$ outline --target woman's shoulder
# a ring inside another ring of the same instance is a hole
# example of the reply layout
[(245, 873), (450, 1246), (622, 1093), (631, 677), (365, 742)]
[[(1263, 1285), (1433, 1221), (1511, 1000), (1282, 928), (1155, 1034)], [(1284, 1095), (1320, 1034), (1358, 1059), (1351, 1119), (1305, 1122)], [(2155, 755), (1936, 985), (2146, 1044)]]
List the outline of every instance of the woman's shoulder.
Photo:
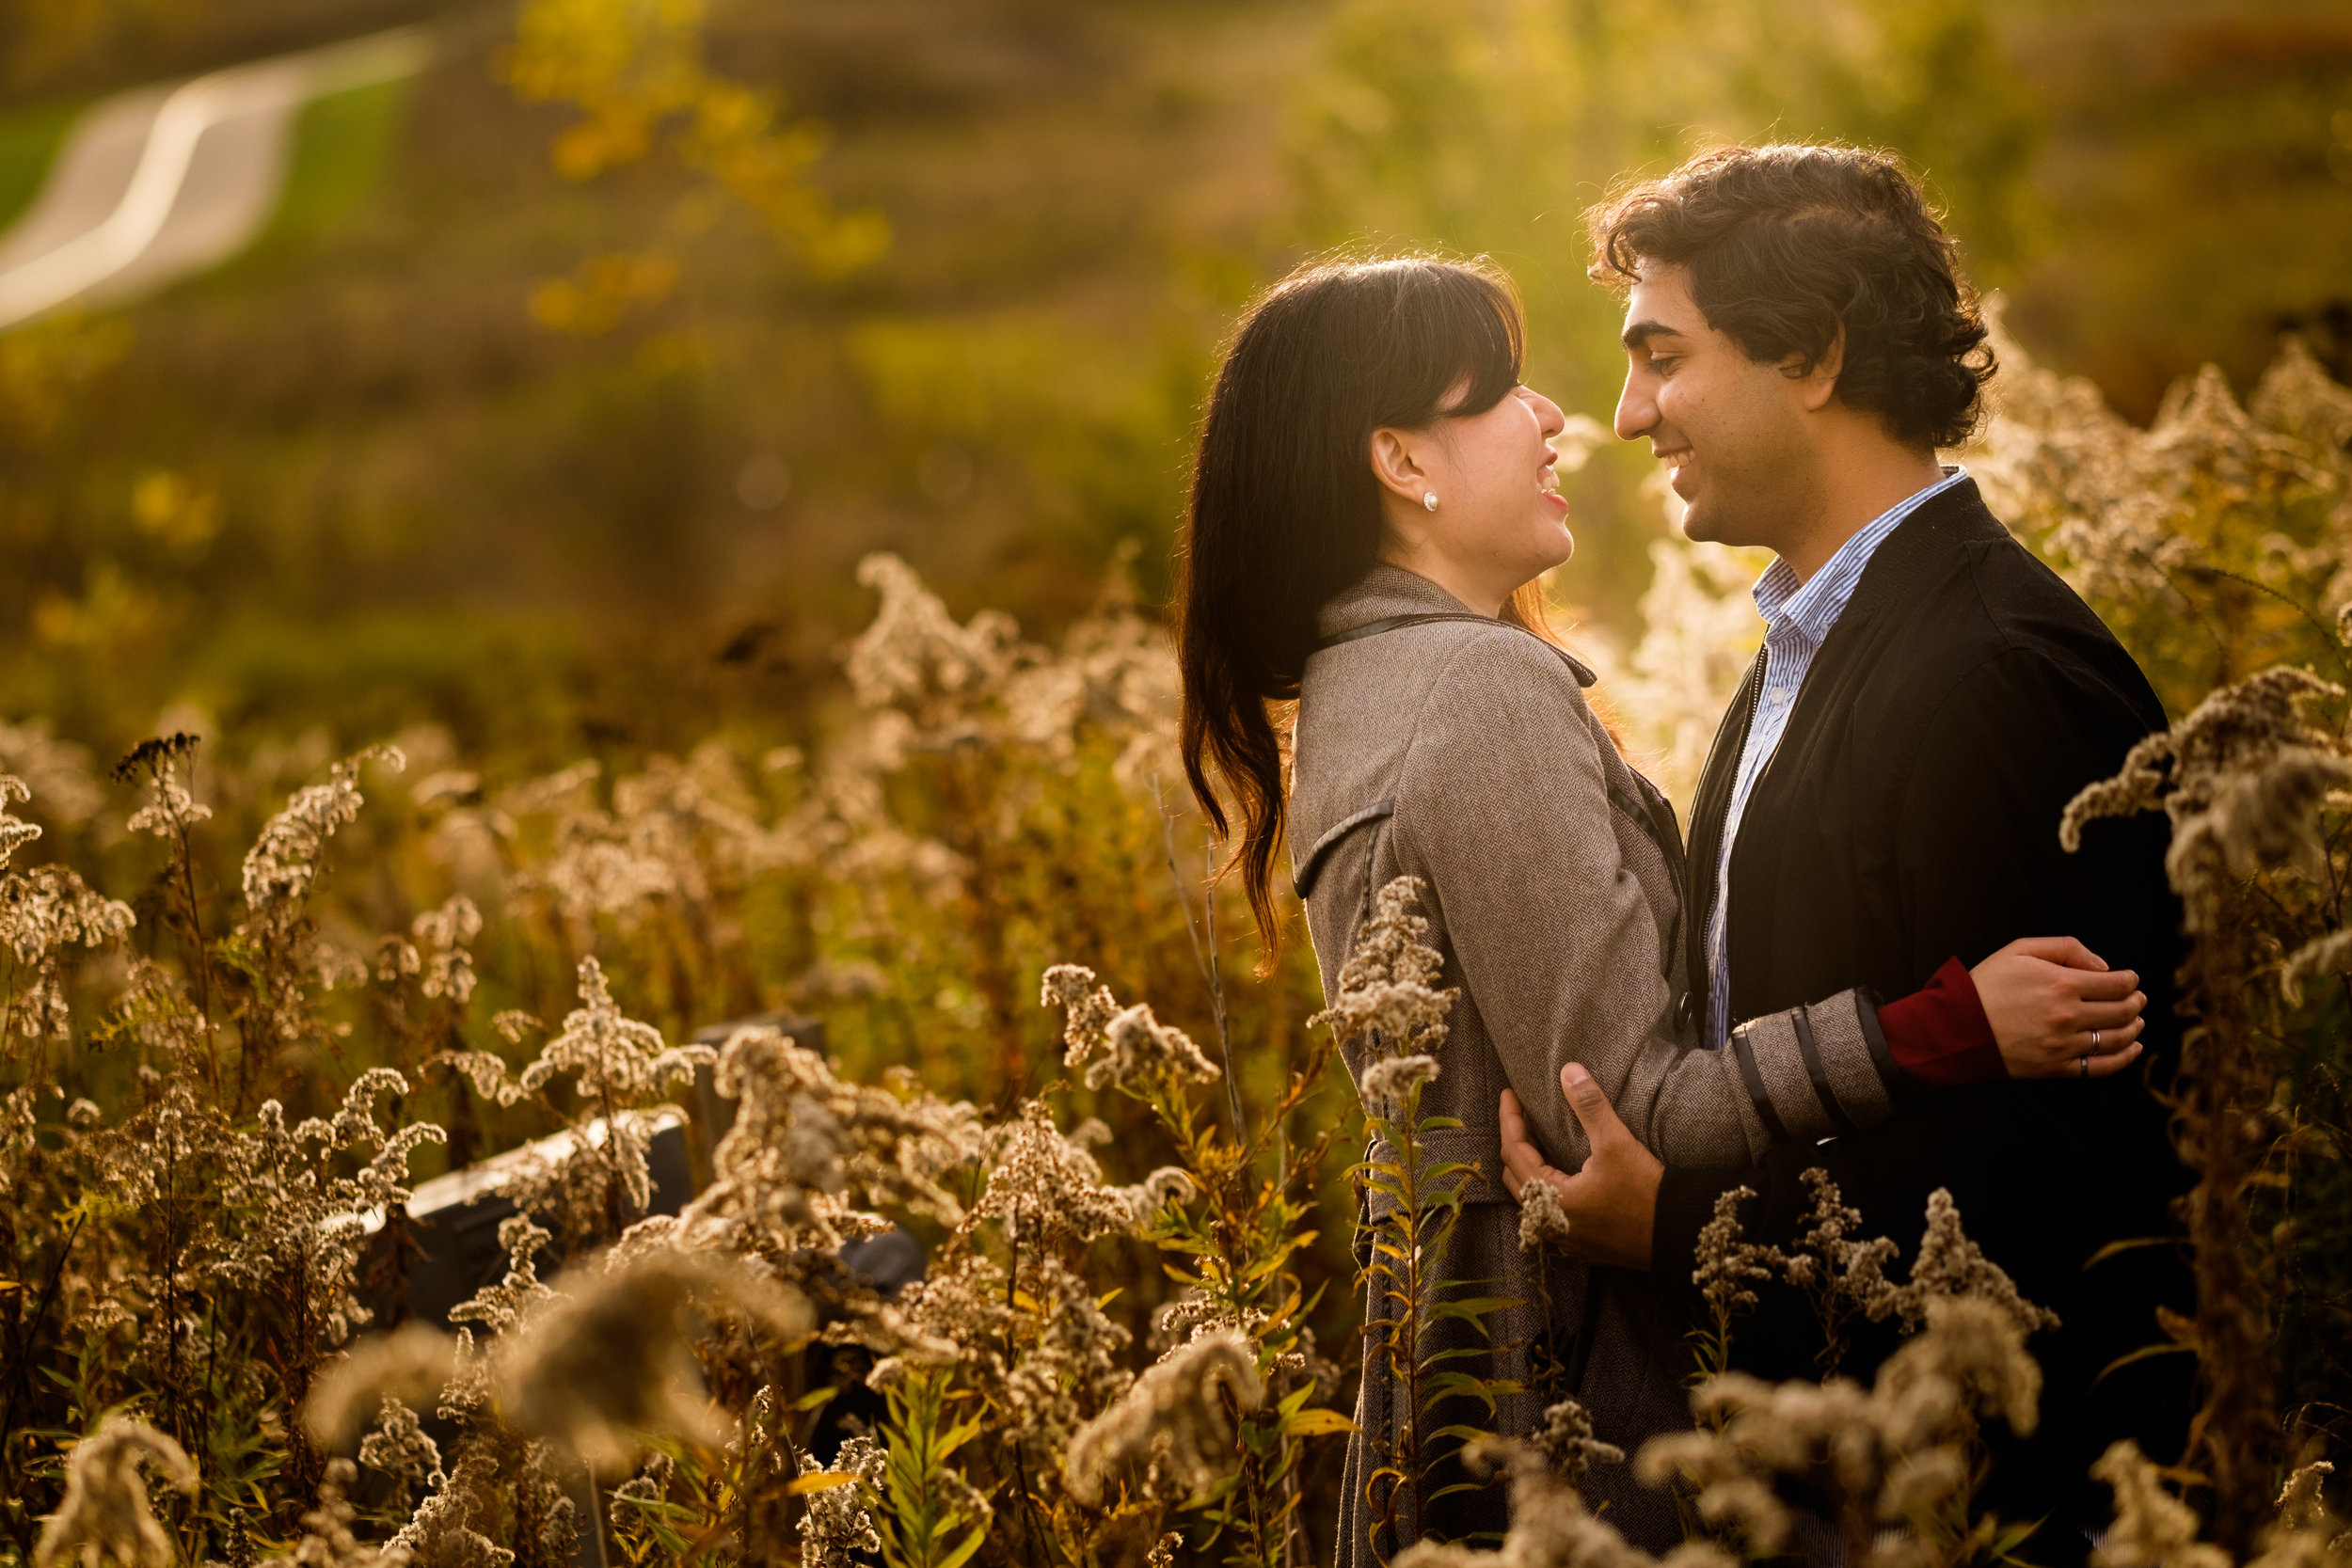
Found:
[(1411, 762), (1438, 780), (1468, 768), (1484, 772), (1494, 767), (1545, 766), (1591, 755), (1601, 728), (1584, 694), (1585, 672), (1565, 651), (1520, 627), (1496, 623), (1484, 627), (1464, 626), (1428, 649), (1433, 673), (1412, 724)]
[(1565, 648), (1523, 627), (1495, 620), (1481, 626), (1465, 625), (1454, 628), (1460, 634), (1440, 644), (1443, 660), (1432, 688), (1431, 699), (1461, 701), (1474, 698), (1587, 710), (1584, 689), (1593, 683), (1592, 672)]

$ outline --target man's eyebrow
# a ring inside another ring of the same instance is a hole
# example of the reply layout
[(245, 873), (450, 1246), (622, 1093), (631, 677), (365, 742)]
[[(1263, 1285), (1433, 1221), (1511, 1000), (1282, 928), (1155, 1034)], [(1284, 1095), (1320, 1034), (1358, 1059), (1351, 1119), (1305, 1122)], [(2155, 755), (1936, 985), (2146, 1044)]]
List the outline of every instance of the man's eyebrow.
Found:
[(1646, 320), (1628, 326), (1622, 335), (1622, 341), (1627, 349), (1638, 349), (1645, 346), (1651, 339), (1661, 337), (1680, 338), (1684, 336), (1678, 329), (1654, 320)]

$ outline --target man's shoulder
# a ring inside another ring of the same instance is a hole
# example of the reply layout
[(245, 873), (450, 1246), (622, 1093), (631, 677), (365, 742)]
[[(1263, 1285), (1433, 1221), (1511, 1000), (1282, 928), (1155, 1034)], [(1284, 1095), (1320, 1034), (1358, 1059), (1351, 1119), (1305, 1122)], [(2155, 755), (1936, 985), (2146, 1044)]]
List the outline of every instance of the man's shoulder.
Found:
[(1971, 490), (1959, 518), (1925, 539), (1909, 541), (1914, 557), (1883, 582), (1865, 581), (1855, 597), (1868, 618), (1866, 635), (1856, 640), (1868, 684), (1914, 714), (1966, 689), (2038, 683), (2082, 690), (2086, 700), (2118, 703), (2149, 721), (2162, 723), (2161, 707), (2135, 660), (2077, 593), (2005, 529)]

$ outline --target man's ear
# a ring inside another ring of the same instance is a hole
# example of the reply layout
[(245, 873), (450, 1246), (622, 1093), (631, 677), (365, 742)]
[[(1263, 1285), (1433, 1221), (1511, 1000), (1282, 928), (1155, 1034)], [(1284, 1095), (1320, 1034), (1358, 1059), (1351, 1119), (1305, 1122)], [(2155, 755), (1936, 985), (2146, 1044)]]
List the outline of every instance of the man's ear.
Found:
[(1781, 366), (1783, 373), (1800, 384), (1798, 393), (1801, 402), (1807, 412), (1820, 412), (1836, 395), (1837, 383), (1842, 371), (1845, 332), (1841, 324), (1836, 336), (1809, 370), (1804, 367), (1802, 356), (1792, 356)]
[(1422, 506), (1424, 495), (1431, 489), (1427, 473), (1414, 457), (1418, 439), (1416, 433), (1383, 426), (1373, 433), (1370, 443), (1370, 458), (1375, 477), (1384, 489), (1416, 507)]

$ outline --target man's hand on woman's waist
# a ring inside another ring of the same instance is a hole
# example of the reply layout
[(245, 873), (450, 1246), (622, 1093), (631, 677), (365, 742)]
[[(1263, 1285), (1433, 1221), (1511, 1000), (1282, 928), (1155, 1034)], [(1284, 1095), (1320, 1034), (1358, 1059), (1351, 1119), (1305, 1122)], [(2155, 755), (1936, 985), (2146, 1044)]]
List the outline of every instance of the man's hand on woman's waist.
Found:
[(1566, 1251), (1585, 1260), (1646, 1272), (1650, 1267), (1655, 1206), (1664, 1166), (1622, 1123), (1602, 1090), (1581, 1065), (1570, 1062), (1561, 1070), (1561, 1089), (1586, 1134), (1592, 1152), (1581, 1169), (1572, 1175), (1551, 1167), (1531, 1139), (1523, 1110), (1511, 1089), (1503, 1090), (1499, 1108), (1505, 1185), (1516, 1199), (1526, 1182), (1540, 1180), (1551, 1186), (1570, 1225)]

